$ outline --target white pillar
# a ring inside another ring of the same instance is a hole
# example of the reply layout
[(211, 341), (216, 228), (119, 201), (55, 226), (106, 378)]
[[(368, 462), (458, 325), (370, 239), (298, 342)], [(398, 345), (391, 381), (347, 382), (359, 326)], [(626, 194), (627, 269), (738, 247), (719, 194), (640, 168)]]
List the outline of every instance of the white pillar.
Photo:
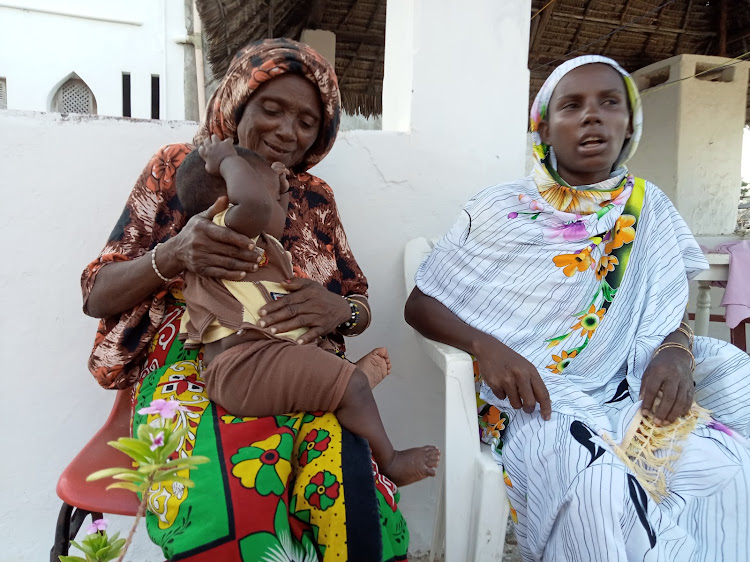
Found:
[[(468, 4), (449, 0), (392, 0), (387, 5), (385, 69), (383, 96), (383, 130), (411, 131), (415, 143), (439, 138), (459, 159), (482, 153), (491, 147), (496, 162), (484, 164), (491, 167), (497, 164), (509, 175), (500, 179), (516, 179), (524, 174), (529, 78), (527, 65), (530, 19), (530, 0), (499, 2), (495, 0), (474, 0)], [(492, 133), (489, 145), (486, 134), (471, 134), (478, 129)]]
[(330, 31), (319, 29), (304, 29), (301, 34), (300, 42), (307, 44), (319, 53), (335, 68), (336, 44), (336, 37), (334, 33)]
[(629, 166), (635, 174), (653, 181), (669, 196), (696, 235), (730, 234), (735, 231), (740, 193), (742, 145), (749, 63), (732, 61), (732, 65), (718, 72), (699, 74), (727, 63), (731, 59), (694, 55), (680, 55), (651, 65), (634, 72), (643, 96), (644, 128), (640, 148)]

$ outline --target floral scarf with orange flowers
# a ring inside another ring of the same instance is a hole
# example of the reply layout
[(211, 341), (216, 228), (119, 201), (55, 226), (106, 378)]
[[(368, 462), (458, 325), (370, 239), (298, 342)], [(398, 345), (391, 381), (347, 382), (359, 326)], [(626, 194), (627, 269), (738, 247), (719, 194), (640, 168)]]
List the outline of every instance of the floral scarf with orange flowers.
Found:
[[(537, 367), (549, 391), (554, 410), (589, 416), (592, 424), (607, 427), (610, 421), (600, 406), (613, 396), (626, 374), (636, 395), (651, 350), (679, 325), (687, 299), (687, 276), (705, 267), (702, 253), (668, 198), (652, 184), (629, 174), (623, 163), (635, 151), (641, 131), (640, 99), (631, 77), (615, 63), (601, 56), (575, 58), (557, 69), (537, 96), (531, 115), (535, 167), (531, 175), (514, 182), (487, 188), (468, 202), (452, 229), (438, 243), (417, 272), (416, 284), (423, 293), (438, 300), (469, 325), (499, 339)], [(569, 186), (557, 175), (554, 151), (542, 143), (537, 131), (556, 83), (573, 68), (589, 63), (607, 63), (623, 75), (629, 95), (634, 134), (625, 144), (609, 178), (595, 185)], [(508, 419), (487, 411), (481, 427), (487, 436), (497, 434)], [(653, 308), (670, 321), (638, 323), (639, 306), (649, 318), (656, 317)], [(483, 392), (512, 416), (508, 401), (498, 401), (486, 387)]]

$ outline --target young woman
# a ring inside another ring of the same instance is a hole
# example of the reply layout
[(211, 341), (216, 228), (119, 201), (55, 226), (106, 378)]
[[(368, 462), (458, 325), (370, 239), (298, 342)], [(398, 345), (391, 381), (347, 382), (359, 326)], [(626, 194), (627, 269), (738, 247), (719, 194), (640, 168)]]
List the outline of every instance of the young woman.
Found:
[[(727, 343), (693, 336), (685, 321), (689, 279), (707, 266), (699, 247), (671, 202), (655, 185), (631, 175), (623, 164), (637, 148), (642, 118), (640, 98), (632, 78), (614, 60), (587, 55), (567, 62), (554, 71), (537, 95), (531, 114), (535, 169), (529, 177), (483, 190), (467, 204), (459, 219), (421, 266), (405, 311), (407, 321), (424, 335), (474, 354), (483, 380), (481, 397), (499, 409), (504, 433), (494, 444), (503, 465), (521, 552), (526, 560), (618, 561), (750, 560), (750, 454), (744, 444), (750, 420), (750, 357)], [(673, 434), (672, 450), (629, 430), (640, 427), (654, 434)], [(644, 464), (622, 451), (643, 438)], [(694, 402), (711, 411), (703, 419)]]

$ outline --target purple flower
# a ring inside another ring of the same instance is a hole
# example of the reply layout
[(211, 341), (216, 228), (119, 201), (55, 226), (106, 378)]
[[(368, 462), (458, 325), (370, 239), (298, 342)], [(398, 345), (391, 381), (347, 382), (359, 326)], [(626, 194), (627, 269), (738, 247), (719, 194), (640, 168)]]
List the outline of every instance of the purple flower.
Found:
[(518, 213), (516, 212), (512, 212), (507, 215), (508, 220), (509, 219), (514, 219), (518, 217)]
[(164, 445), (164, 432), (160, 431), (155, 437), (152, 433), (150, 436), (152, 443), (149, 450), (153, 451), (160, 447)]
[(149, 407), (140, 409), (138, 413), (142, 415), (149, 414), (157, 414), (166, 419), (173, 419), (177, 411), (187, 411), (187, 407), (181, 406), (179, 401), (174, 400), (155, 399), (157, 400), (152, 401)]
[(94, 521), (87, 528), (86, 532), (88, 535), (96, 533), (100, 531), (106, 531), (107, 526), (109, 522), (107, 519), (102, 518)]
[(578, 220), (570, 222), (565, 222), (554, 216), (548, 222), (549, 226), (543, 228), (543, 234), (546, 241), (555, 241), (558, 237), (562, 237), (566, 241), (578, 241), (590, 238), (583, 221)]

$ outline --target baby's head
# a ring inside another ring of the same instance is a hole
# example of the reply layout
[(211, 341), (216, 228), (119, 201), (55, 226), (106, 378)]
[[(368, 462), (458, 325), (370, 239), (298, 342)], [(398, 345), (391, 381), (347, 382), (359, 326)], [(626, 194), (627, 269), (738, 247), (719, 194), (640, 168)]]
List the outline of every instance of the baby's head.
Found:
[[(196, 148), (187, 155), (177, 170), (176, 179), (176, 186), (177, 194), (188, 220), (195, 215), (204, 211), (214, 204), (219, 197), (227, 195), (226, 183), (221, 176), (211, 174), (205, 169), (206, 164)], [(257, 172), (257, 178), (265, 183), (264, 187), (272, 192), (279, 190), (279, 176), (273, 172), (267, 162), (255, 152), (239, 146), (235, 146), (236, 153), (245, 160)]]

